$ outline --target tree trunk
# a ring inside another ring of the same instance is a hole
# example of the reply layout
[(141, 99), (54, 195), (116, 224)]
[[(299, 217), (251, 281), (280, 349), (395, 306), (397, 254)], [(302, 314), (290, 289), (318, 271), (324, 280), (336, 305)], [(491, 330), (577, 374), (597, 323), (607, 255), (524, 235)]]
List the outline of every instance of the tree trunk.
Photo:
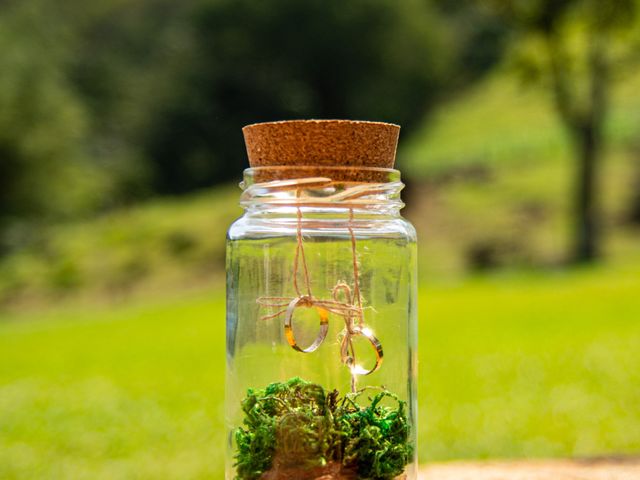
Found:
[(589, 73), (589, 96), (586, 109), (575, 124), (576, 141), (579, 165), (577, 179), (575, 212), (576, 216), (575, 239), (573, 259), (575, 263), (586, 263), (597, 259), (600, 255), (600, 218), (598, 207), (597, 183), (603, 148), (604, 126), (608, 103), (607, 99), (609, 86), (608, 65), (605, 49), (605, 41), (600, 35), (596, 35), (591, 39), (588, 57)]
[(604, 123), (606, 114), (609, 83), (608, 68), (603, 39), (596, 35), (590, 42), (588, 57), (588, 96), (580, 101), (580, 97), (576, 92), (571, 80), (564, 51), (554, 37), (550, 35), (548, 43), (552, 70), (553, 88), (557, 110), (572, 138), (577, 163), (576, 182), (574, 189), (574, 210), (575, 220), (571, 258), (574, 263), (587, 263), (597, 259), (600, 255), (600, 221), (598, 209), (597, 183), (603, 147)]
[(573, 253), (572, 257), (575, 263), (586, 263), (597, 259), (600, 253), (599, 248), (600, 241), (599, 218), (597, 207), (597, 173), (600, 156), (600, 135), (599, 128), (592, 121), (576, 130), (575, 136), (576, 156), (578, 161), (575, 191), (575, 224)]

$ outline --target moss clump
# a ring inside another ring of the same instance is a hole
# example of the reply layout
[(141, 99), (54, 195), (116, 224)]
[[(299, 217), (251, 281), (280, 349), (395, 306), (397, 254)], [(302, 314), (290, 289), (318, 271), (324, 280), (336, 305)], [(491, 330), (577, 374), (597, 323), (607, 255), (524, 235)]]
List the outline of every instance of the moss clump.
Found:
[[(292, 478), (317, 478), (331, 471), (332, 478), (353, 478), (379, 480), (390, 480), (401, 474), (412, 457), (413, 449), (409, 441), (409, 425), (407, 420), (406, 403), (385, 389), (374, 395), (367, 406), (362, 406), (357, 402), (363, 391), (341, 397), (337, 391), (327, 392), (320, 385), (308, 382), (296, 377), (284, 382), (272, 383), (264, 389), (250, 389), (242, 403), (242, 409), (245, 413), (244, 426), (237, 429), (235, 434), (237, 447), (236, 459), (237, 480)], [(380, 402), (387, 397), (397, 401), (397, 408), (385, 406)]]

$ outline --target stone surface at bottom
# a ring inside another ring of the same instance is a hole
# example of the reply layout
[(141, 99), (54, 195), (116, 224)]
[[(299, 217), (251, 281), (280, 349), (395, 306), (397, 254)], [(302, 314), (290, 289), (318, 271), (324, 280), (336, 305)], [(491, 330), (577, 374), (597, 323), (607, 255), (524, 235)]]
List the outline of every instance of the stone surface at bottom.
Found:
[(427, 465), (420, 472), (419, 480), (640, 480), (640, 459), (594, 459), (592, 460), (509, 461), (501, 462), (456, 462)]

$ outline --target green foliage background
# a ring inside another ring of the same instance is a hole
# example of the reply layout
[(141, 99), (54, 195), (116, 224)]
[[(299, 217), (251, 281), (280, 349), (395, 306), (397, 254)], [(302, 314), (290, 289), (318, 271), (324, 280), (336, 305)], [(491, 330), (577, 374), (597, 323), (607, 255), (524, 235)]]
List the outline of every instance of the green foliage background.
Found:
[[(467, 53), (474, 33), (460, 40), (446, 26), (456, 22), (425, 1), (360, 0), (353, 2), (272, 0), (263, 2), (212, 0), (109, 2), (48, 2), (44, 0), (6, 0), (1, 4), (0, 45), (3, 76), (0, 80), (0, 155), (0, 236), (5, 249), (11, 248), (14, 232), (34, 221), (79, 216), (125, 205), (153, 195), (185, 193), (236, 177), (244, 166), (240, 128), (247, 123), (288, 118), (360, 118), (395, 121), (410, 132), (447, 88), (453, 72), (461, 70), (458, 60)], [(468, 71), (462, 78), (477, 76), (488, 68), (495, 53)], [(448, 47), (449, 55), (437, 54)]]

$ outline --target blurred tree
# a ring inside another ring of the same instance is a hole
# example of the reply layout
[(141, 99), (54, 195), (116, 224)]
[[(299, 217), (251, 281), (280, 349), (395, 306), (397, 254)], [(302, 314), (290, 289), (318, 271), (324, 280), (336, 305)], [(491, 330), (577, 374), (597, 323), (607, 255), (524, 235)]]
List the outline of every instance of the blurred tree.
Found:
[[(69, 79), (90, 115), (90, 141), (88, 146), (91, 158), (112, 181), (109, 195), (103, 203), (109, 207), (134, 202), (154, 193), (149, 183), (153, 172), (140, 144), (140, 139), (150, 122), (149, 116), (160, 92), (167, 84), (171, 84), (181, 64), (173, 60), (190, 47), (180, 36), (187, 34), (190, 13), (199, 0), (138, 0), (134, 2), (119, 0), (89, 3), (79, 0), (67, 0), (57, 8), (59, 16), (71, 26), (73, 38), (67, 46), (67, 70)], [(181, 47), (180, 41), (188, 45)]]
[(108, 0), (103, 2), (28, 0), (2, 0), (0, 23), (0, 126), (0, 230), (12, 219), (56, 217), (115, 207), (155, 193), (183, 193), (237, 176), (245, 164), (240, 127), (251, 122), (291, 118), (355, 118), (385, 120), (402, 124), (404, 138), (442, 96), (468, 84), (493, 64), (501, 47), (499, 26), (469, 0), (453, 9), (449, 0), (355, 0), (347, 4), (333, 0), (271, 0), (263, 2), (220, 0)]
[(572, 256), (575, 262), (588, 262), (598, 257), (600, 241), (597, 186), (604, 144), (603, 134), (613, 76), (635, 52), (636, 44), (628, 41), (635, 25), (637, 7), (634, 0), (492, 0), (481, 4), (491, 5), (507, 23), (518, 38), (516, 63), (528, 80), (541, 80), (547, 82), (553, 94), (555, 109), (571, 139), (578, 165), (576, 179), (574, 204), (576, 221)]
[(473, 0), (431, 0), (441, 13), (441, 22), (445, 22), (448, 30), (455, 32), (455, 36), (447, 39), (447, 54), (453, 64), (447, 83), (449, 87), (448, 93), (454, 93), (462, 90), (468, 84), (476, 80), (501, 60), (505, 50), (508, 29), (503, 20), (491, 9)]
[[(632, 195), (631, 199), (628, 218), (630, 223), (636, 226), (640, 226), (640, 151), (636, 151), (634, 157), (633, 155), (634, 167), (633, 178), (631, 179)], [(635, 150), (640, 150), (636, 148)]]
[(445, 54), (448, 37), (454, 38), (425, 1), (355, 0), (347, 3), (334, 0), (272, 0), (265, 2), (246, 0), (205, 1), (194, 13), (194, 47), (190, 54), (190, 63), (177, 81), (168, 86), (165, 97), (160, 100), (144, 143), (155, 174), (155, 188), (162, 193), (177, 193), (235, 177), (245, 164), (241, 131), (243, 125), (255, 122), (299, 118), (353, 118), (389, 121), (402, 124), (405, 134), (419, 121), (444, 88), (451, 69), (451, 58)]
[(82, 104), (78, 102), (65, 78), (60, 55), (55, 46), (60, 33), (52, 24), (39, 24), (32, 5), (16, 2), (5, 2), (0, 20), (0, 150), (0, 253), (11, 248), (13, 243), (20, 243), (23, 235), (19, 233), (27, 220), (52, 215), (62, 216), (74, 214), (91, 206), (96, 198), (98, 183), (91, 177), (91, 172), (82, 161), (81, 146), (86, 130), (86, 117)]

